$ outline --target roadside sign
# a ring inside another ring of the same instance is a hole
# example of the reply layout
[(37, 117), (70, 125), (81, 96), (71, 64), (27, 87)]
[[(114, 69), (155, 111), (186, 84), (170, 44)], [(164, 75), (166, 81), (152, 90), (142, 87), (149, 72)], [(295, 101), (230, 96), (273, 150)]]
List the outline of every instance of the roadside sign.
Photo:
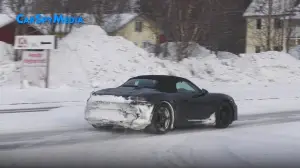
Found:
[(47, 52), (44, 50), (40, 51), (23, 51), (22, 59), (22, 63), (23, 67), (46, 67), (47, 65)]
[(55, 35), (27, 35), (25, 36), (15, 36), (15, 40), (14, 49), (20, 49), (24, 50), (31, 49), (55, 49), (56, 47), (56, 40)]
[[(25, 36), (15, 36), (15, 40), (14, 49), (23, 51), (22, 52), (22, 65), (21, 82), (21, 88), (23, 87), (24, 75), (24, 67), (43, 67), (46, 69), (45, 86), (47, 88), (49, 87), (50, 65), (50, 50), (58, 48), (57, 47), (57, 40), (55, 35), (27, 35)], [(32, 51), (34, 50), (43, 50), (41, 51)], [(30, 51), (25, 51), (27, 50), (32, 50)]]

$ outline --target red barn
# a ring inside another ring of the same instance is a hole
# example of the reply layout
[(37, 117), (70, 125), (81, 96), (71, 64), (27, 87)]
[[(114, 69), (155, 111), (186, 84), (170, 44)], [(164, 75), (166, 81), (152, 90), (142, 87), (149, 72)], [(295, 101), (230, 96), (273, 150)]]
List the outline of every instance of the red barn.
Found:
[[(9, 44), (13, 45), (14, 43), (15, 30), (16, 28), (18, 23), (15, 20), (15, 19), (8, 16), (4, 14), (0, 14), (0, 41), (2, 41)], [(25, 34), (28, 35), (43, 35), (42, 31), (41, 31), (36, 27), (32, 25), (22, 25), (25, 26)]]

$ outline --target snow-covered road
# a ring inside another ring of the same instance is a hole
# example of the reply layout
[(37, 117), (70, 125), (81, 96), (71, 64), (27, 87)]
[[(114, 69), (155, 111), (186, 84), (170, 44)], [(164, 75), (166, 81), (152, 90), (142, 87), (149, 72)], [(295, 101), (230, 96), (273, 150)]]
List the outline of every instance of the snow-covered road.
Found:
[(11, 89), (2, 87), (0, 99), (0, 167), (12, 165), (17, 166), (28, 166), (35, 165), (39, 166), (84, 167), (193, 167), (273, 167), (300, 167), (300, 136), (299, 132), (300, 122), (300, 108), (299, 103), (300, 95), (299, 84), (281, 85), (247, 85), (243, 86), (237, 85), (210, 85), (202, 86), (212, 92), (223, 92), (233, 96), (237, 103), (239, 110), (239, 120), (226, 130), (219, 130), (209, 127), (203, 127), (175, 130), (165, 135), (160, 136), (150, 135), (142, 132), (126, 131), (117, 129), (104, 131), (96, 130), (84, 120), (84, 106), (91, 90), (69, 88), (49, 89), (32, 88), (28, 89)]
[[(89, 125), (76, 113), (72, 116), (68, 113), (57, 118), (52, 118), (47, 117), (52, 111), (39, 112), (13, 113), (0, 114), (3, 121), (12, 117), (22, 117), (30, 122), (35, 122), (38, 118), (45, 117), (45, 121), (37, 122), (30, 128), (22, 129), (22, 123), (26, 128), (26, 122), (22, 121), (13, 126), (6, 124), (4, 133), (1, 129), (0, 136), (0, 166), (44, 166), (81, 167), (114, 167), (195, 167), (258, 167), (269, 166), (276, 167), (295, 166), (300, 164), (300, 147), (298, 129), (300, 125), (300, 111), (281, 112), (258, 114), (241, 115), (238, 121), (229, 128), (224, 130), (219, 130), (209, 127), (200, 126), (195, 128), (175, 130), (165, 135), (160, 136), (147, 134), (142, 132), (126, 131), (117, 129), (111, 130), (96, 130)], [(76, 107), (66, 107), (65, 110), (76, 111)], [(15, 118), (16, 122), (20, 119)], [(30, 118), (26, 119), (25, 115)]]

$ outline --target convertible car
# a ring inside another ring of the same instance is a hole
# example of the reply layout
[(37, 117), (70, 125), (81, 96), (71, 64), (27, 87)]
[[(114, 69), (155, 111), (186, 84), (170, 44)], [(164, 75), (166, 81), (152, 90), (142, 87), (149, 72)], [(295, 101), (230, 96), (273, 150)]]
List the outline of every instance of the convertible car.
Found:
[(87, 101), (85, 112), (85, 118), (94, 128), (106, 128), (116, 126), (137, 130), (145, 130), (151, 133), (159, 134), (163, 134), (175, 128), (182, 127), (191, 126), (195, 124), (209, 124), (213, 125), (217, 128), (226, 128), (237, 119), (237, 106), (233, 98), (228, 95), (220, 93), (211, 93), (204, 89), (201, 89), (187, 79), (175, 76), (159, 75), (144, 75), (131, 78), (119, 87), (104, 89), (92, 92)]

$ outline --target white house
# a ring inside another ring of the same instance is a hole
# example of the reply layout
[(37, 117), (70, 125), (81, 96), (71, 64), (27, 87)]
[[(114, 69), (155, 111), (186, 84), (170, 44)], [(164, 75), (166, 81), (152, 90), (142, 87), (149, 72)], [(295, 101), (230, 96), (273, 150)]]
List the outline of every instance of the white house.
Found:
[[(287, 51), (291, 47), (300, 44), (299, 37), (300, 39), (300, 6), (298, 0), (253, 0), (245, 12), (244, 15), (247, 21), (246, 49), (246, 53), (253, 53), (257, 52), (266, 51), (270, 47), (271, 50), (282, 51)], [(268, 7), (271, 6), (271, 8)]]

